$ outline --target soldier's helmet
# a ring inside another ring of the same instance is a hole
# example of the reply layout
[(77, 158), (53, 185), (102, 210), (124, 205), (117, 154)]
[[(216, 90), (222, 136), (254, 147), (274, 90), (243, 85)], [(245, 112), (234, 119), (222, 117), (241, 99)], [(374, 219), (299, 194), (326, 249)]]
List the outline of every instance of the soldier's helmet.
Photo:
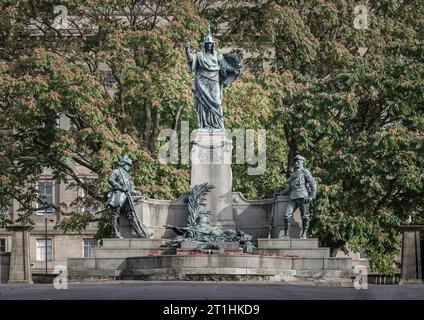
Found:
[(201, 214), (199, 218), (199, 223), (209, 223), (209, 219), (206, 214)]
[(208, 27), (208, 33), (204, 38), (203, 44), (204, 42), (204, 44), (208, 43), (212, 43), (213, 45), (214, 41), (211, 33), (210, 24)]
[(130, 166), (132, 166), (132, 160), (126, 155), (125, 155), (120, 159), (119, 164), (120, 165), (126, 165), (126, 164)]
[(295, 162), (297, 160), (301, 160), (299, 161), (305, 162), (306, 159), (302, 156), (300, 155), (296, 155), (293, 159), (292, 161)]

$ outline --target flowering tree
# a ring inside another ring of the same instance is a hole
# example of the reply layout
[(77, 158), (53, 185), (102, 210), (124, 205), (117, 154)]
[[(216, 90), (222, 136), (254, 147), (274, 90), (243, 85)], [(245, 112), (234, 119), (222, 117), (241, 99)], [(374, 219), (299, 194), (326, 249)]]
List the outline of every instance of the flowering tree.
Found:
[(390, 272), (394, 254), (399, 250), (399, 234), (397, 227), (410, 213), (417, 224), (424, 219), (424, 131), (424, 88), (424, 54), (424, 10), (419, 1), (368, 1), (359, 7), (357, 1), (253, 1), (248, 7), (244, 1), (226, 1), (222, 7), (209, 13), (216, 23), (227, 21), (227, 28), (221, 40), (239, 43), (249, 55), (246, 59), (252, 73), (257, 75), (256, 80), (271, 95), (273, 114), (271, 128), (282, 125), (284, 132), (275, 132), (288, 147), (287, 158), (279, 173), (288, 175), (290, 171), (290, 160), (299, 152), (308, 159), (306, 164), (317, 179), (319, 188), (318, 197), (313, 206), (313, 232), (327, 245), (331, 246), (333, 254), (347, 243), (357, 249), (362, 248), (372, 259), (373, 268), (382, 272)]

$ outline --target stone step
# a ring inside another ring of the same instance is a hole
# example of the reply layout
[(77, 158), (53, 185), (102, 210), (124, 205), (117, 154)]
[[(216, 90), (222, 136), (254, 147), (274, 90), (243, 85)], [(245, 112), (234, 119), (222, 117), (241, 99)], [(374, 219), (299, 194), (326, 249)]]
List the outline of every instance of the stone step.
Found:
[(306, 272), (313, 272), (317, 270), (335, 270), (340, 272), (345, 271), (352, 271), (351, 258), (309, 258), (311, 259), (299, 258), (267, 257), (259, 256), (215, 256), (211, 255), (199, 256), (180, 256), (170, 255), (168, 256), (140, 257), (120, 258), (68, 258), (68, 269), (76, 271), (81, 270), (97, 270), (101, 271), (114, 270), (140, 270), (145, 269), (154, 270), (158, 270), (166, 268), (175, 270), (185, 268), (190, 268), (194, 269), (203, 268), (247, 269), (254, 270), (290, 270)]
[(296, 248), (303, 249), (307, 249), (318, 248), (318, 238), (298, 239), (281, 239), (273, 238), (269, 239), (265, 238), (257, 238), (257, 247), (260, 249), (269, 249), (267, 248), (276, 249), (298, 249)]
[[(257, 238), (258, 245), (257, 247), (261, 249), (265, 249), (269, 248), (274, 249), (303, 249), (318, 248), (318, 238), (298, 239), (275, 239)], [(172, 240), (166, 239), (103, 239), (103, 248), (108, 249), (144, 249), (159, 248), (167, 242)], [(224, 247), (229, 247), (238, 246), (238, 243), (223, 243)], [(188, 242), (182, 245), (190, 246), (191, 242)]]
[[(110, 258), (115, 257), (119, 258), (148, 256), (157, 255), (170, 255), (178, 253), (176, 252), (186, 253), (193, 252), (193, 249), (188, 249), (162, 248), (140, 249), (116, 249), (94, 248), (92, 251), (92, 256), (98, 258)], [(274, 253), (278, 256), (289, 258), (329, 258), (329, 248), (317, 248), (315, 249), (254, 249), (254, 255), (261, 255), (270, 256)], [(243, 253), (243, 248), (232, 248), (224, 250), (225, 253)], [(210, 250), (215, 254), (219, 254), (218, 250)]]
[(292, 258), (292, 269), (299, 270), (352, 270), (352, 262), (351, 258), (335, 258), (329, 257), (331, 258)]
[(133, 279), (156, 280), (194, 280), (199, 279), (208, 280), (236, 280), (243, 279), (273, 281), (300, 281), (329, 283), (343, 281), (347, 283), (351, 282), (353, 278), (353, 271), (351, 258), (287, 258), (283, 257), (243, 255), (239, 256), (209, 255), (182, 256), (174, 255), (163, 255), (161, 256), (153, 256), (122, 258), (68, 258), (68, 275), (70, 280), (85, 281), (92, 279)]
[(222, 251), (214, 249), (203, 249), (202, 251), (189, 249), (177, 249), (177, 255), (199, 255), (199, 253), (205, 254), (222, 255), (239, 255), (243, 254), (243, 249), (239, 248), (241, 249), (233, 250), (228, 250)]
[(176, 254), (176, 248), (168, 248), (159, 248), (137, 249), (119, 249), (97, 248), (92, 248), (92, 256), (96, 258), (119, 258), (136, 257), (153, 255), (170, 254)]
[(181, 243), (181, 248), (177, 248), (177, 254), (184, 254), (195, 253), (200, 251), (211, 254), (215, 254), (230, 253), (235, 254), (243, 252), (243, 249), (238, 242), (222, 242), (218, 245), (221, 249), (204, 249), (205, 242), (195, 241), (185, 241)]
[(313, 270), (352, 270), (352, 262), (350, 258), (292, 258), (265, 256), (253, 256), (249, 255), (241, 256), (231, 256), (213, 255), (185, 256), (163, 255), (152, 257), (134, 257), (128, 259), (128, 266), (130, 269), (173, 268), (205, 268), (209, 267), (216, 268), (253, 268), (276, 269)]
[[(181, 243), (181, 249), (190, 250), (201, 248), (206, 244), (205, 242), (197, 241), (185, 241)], [(233, 251), (233, 250), (237, 251), (242, 248), (240, 248), (240, 244), (237, 242), (222, 242), (218, 245), (224, 250), (229, 250)]]
[(274, 254), (278, 256), (298, 258), (330, 258), (330, 252), (329, 248), (306, 248), (290, 249), (268, 248), (254, 248), (254, 254), (263, 255), (270, 255)]
[(341, 287), (353, 287), (354, 272), (351, 270), (273, 270), (242, 268), (188, 268), (174, 269), (165, 268), (161, 269), (144, 269), (122, 270), (104, 270), (104, 271), (88, 269), (82, 270), (70, 270), (68, 273), (68, 281), (90, 281), (119, 280), (138, 280), (171, 281), (180, 280), (187, 281), (254, 281), (255, 283), (262, 281), (265, 283), (275, 282), (276, 283), (289, 283), (307, 285), (317, 285)]
[(107, 249), (149, 249), (160, 248), (160, 246), (171, 240), (165, 239), (115, 239), (109, 238), (107, 239), (103, 239), (103, 244), (102, 248)]

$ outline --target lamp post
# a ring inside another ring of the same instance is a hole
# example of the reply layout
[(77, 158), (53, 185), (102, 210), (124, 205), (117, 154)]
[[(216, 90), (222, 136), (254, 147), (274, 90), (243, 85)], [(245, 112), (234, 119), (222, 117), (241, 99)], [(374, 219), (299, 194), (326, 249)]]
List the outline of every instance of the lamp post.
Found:
[(44, 210), (45, 226), (45, 273), (47, 276), (48, 270), (48, 262), (47, 245), (47, 240), (48, 242), (47, 233), (47, 222), (48, 216), (47, 195), (45, 194), (40, 197), (44, 200), (43, 201), (45, 206)]

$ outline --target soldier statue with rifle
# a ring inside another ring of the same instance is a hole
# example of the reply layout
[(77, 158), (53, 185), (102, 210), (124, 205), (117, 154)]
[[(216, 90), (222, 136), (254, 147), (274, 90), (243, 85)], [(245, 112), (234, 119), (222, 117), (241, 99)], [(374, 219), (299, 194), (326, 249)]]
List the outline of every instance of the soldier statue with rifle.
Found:
[(294, 167), (294, 171), (289, 178), (287, 182), (287, 186), (281, 193), (281, 195), (289, 195), (289, 202), (287, 206), (286, 211), (284, 214), (284, 234), (283, 238), (289, 238), (291, 219), (294, 211), (299, 207), (302, 220), (302, 231), (300, 237), (302, 239), (306, 239), (310, 221), (309, 206), (316, 196), (316, 183), (309, 170), (303, 167), (305, 161), (304, 157), (298, 155), (293, 159)]
[(134, 201), (132, 197), (146, 197), (140, 192), (132, 188), (132, 180), (129, 171), (132, 165), (132, 161), (126, 154), (118, 163), (118, 167), (111, 172), (108, 177), (108, 182), (111, 188), (110, 193), (109, 191), (106, 207), (110, 208), (111, 212), (112, 236), (114, 238), (123, 238), (120, 233), (119, 228), (118, 219), (121, 212), (125, 212), (128, 220), (134, 231), (139, 238), (150, 238), (151, 234), (147, 230), (140, 220), (135, 209)]

